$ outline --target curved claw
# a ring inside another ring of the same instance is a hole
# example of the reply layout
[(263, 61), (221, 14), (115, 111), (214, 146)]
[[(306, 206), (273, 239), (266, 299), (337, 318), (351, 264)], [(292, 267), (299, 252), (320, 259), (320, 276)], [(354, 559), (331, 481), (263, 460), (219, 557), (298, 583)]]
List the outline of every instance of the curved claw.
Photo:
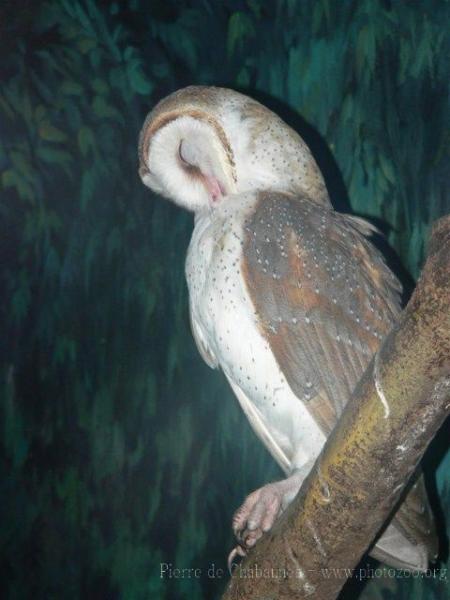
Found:
[(234, 563), (233, 562), (236, 556), (245, 557), (247, 554), (246, 550), (240, 545), (238, 545), (233, 548), (233, 550), (229, 553), (227, 561), (228, 569), (231, 576), (233, 572), (232, 568)]

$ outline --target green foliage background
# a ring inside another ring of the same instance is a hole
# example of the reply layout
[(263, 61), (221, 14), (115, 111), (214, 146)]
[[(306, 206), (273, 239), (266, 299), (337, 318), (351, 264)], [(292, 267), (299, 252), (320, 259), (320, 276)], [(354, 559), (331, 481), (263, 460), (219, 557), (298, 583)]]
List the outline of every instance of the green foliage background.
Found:
[[(254, 437), (222, 377), (202, 364), (189, 333), (183, 262), (192, 226), (192, 217), (151, 195), (137, 179), (136, 139), (146, 113), (158, 99), (177, 88), (192, 83), (224, 85), (241, 89), (268, 104), (304, 134), (324, 171), (336, 206), (372, 217), (383, 226), (405, 269), (414, 277), (418, 276), (430, 223), (450, 209), (446, 189), (450, 164), (448, 148), (449, 4), (447, 0), (400, 1), (264, 0), (187, 1), (32, 0), (1, 4), (2, 51), (0, 102), (0, 207), (1, 373), (0, 530), (2, 591), (7, 598), (217, 599), (227, 577), (207, 577), (209, 567), (225, 568), (225, 557), (232, 543), (229, 527), (231, 515), (246, 493), (280, 473)], [(444, 599), (450, 596), (449, 576), (425, 580), (379, 579), (348, 588), (346, 598)], [(449, 454), (445, 459), (445, 431), (432, 446), (427, 462), (443, 535), (450, 510)], [(160, 562), (203, 569), (199, 579), (160, 578)]]

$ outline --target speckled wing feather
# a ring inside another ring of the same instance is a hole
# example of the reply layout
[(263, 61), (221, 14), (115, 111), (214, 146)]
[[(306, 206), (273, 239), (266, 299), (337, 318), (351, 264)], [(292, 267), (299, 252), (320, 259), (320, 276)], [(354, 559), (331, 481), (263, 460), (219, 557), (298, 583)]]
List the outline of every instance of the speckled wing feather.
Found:
[(246, 223), (246, 240), (244, 250), (244, 275), (249, 292), (258, 314), (260, 329), (268, 341), (280, 367), (294, 392), (305, 403), (324, 431), (328, 435), (382, 339), (391, 328), (399, 312), (400, 285), (384, 263), (379, 254), (358, 231), (359, 223), (330, 209), (318, 206), (307, 199), (280, 194), (261, 193), (255, 211)]
[[(361, 220), (346, 216), (297, 196), (260, 192), (256, 207), (245, 223), (244, 263), (244, 278), (258, 317), (260, 330), (269, 343), (278, 363), (294, 393), (303, 402), (326, 435), (330, 433), (350, 396), (383, 338), (391, 328), (400, 311), (400, 284), (385, 264), (380, 254), (361, 234), (369, 231)], [(424, 541), (430, 548), (433, 544), (432, 523), (422, 482), (413, 489), (399, 513), (398, 525), (408, 539)]]

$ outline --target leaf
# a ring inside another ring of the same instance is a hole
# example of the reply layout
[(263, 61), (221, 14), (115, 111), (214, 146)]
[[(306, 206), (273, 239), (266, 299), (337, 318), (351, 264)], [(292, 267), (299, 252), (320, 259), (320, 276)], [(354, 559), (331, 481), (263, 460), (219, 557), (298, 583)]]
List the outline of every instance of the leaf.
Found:
[(24, 275), (21, 279), (19, 286), (13, 294), (11, 299), (12, 309), (12, 316), (19, 322), (23, 321), (28, 312), (31, 300), (30, 288), (27, 281), (26, 274), (22, 274)]
[(109, 87), (108, 83), (104, 80), (99, 78), (95, 78), (92, 82), (92, 87), (95, 92), (101, 95), (106, 94), (108, 93), (110, 88)]
[(166, 374), (167, 380), (170, 386), (172, 384), (175, 372), (179, 363), (179, 359), (178, 340), (172, 337), (169, 342), (168, 352), (166, 359)]
[(81, 211), (84, 212), (94, 194), (95, 181), (95, 177), (92, 171), (87, 170), (83, 173), (81, 181), (80, 197)]
[(20, 109), (26, 121), (30, 124), (32, 119), (32, 105), (29, 94), (30, 93), (26, 92), (17, 100), (20, 102)]
[(65, 142), (68, 138), (66, 134), (62, 131), (53, 126), (52, 124), (47, 121), (42, 123), (39, 127), (38, 131), (41, 138), (47, 141), (59, 143), (57, 142)]
[(56, 339), (53, 356), (54, 365), (62, 365), (67, 362), (73, 363), (76, 361), (77, 351), (76, 341), (73, 339), (65, 335), (63, 335)]
[(63, 94), (69, 95), (82, 96), (83, 92), (83, 87), (78, 82), (71, 80), (65, 80), (61, 85), (61, 90)]
[(25, 177), (28, 181), (32, 183), (34, 179), (34, 175), (33, 170), (31, 164), (26, 156), (22, 152), (16, 151), (12, 151), (10, 154), (11, 161), (14, 167), (17, 169), (21, 176)]
[(140, 94), (145, 95), (150, 95), (153, 90), (153, 85), (143, 72), (139, 62), (131, 65), (127, 65), (127, 75), (131, 86), (134, 91)]
[(95, 258), (97, 254), (99, 243), (99, 238), (95, 235), (91, 235), (86, 246), (84, 254), (84, 281), (85, 289), (88, 290), (91, 282), (91, 272), (93, 263), (95, 263)]
[(2, 185), (4, 188), (13, 187), (16, 185), (16, 172), (12, 169), (8, 169), (3, 172), (1, 177)]
[(123, 59), (126, 61), (130, 60), (133, 56), (135, 52), (135, 48), (134, 48), (131, 46), (127, 46), (124, 51), (123, 55)]
[(84, 37), (86, 38), (81, 38), (78, 42), (78, 47), (80, 50), (82, 54), (86, 54), (91, 50), (97, 46), (97, 41), (95, 38), (89, 37)]
[(93, 150), (95, 147), (95, 141), (94, 136), (91, 129), (86, 126), (84, 126), (79, 129), (77, 137), (78, 139), (78, 144), (81, 152), (84, 157), (88, 154), (89, 150)]
[(376, 45), (374, 33), (374, 26), (372, 23), (371, 25), (362, 27), (358, 35), (356, 47), (356, 62), (358, 73), (362, 74), (367, 68), (369, 75), (372, 75), (374, 69), (376, 52)]
[(110, 118), (120, 122), (124, 125), (124, 120), (122, 114), (115, 108), (108, 104), (105, 100), (103, 96), (96, 95), (94, 98), (92, 105), (94, 112), (98, 117), (105, 118)]
[(72, 175), (69, 166), (73, 160), (71, 155), (66, 151), (61, 150), (52, 148), (47, 146), (40, 146), (37, 151), (37, 156), (41, 159), (48, 164), (53, 166), (58, 165), (63, 168), (68, 175)]
[(250, 75), (249, 70), (245, 67), (243, 67), (239, 72), (236, 78), (236, 82), (239, 87), (243, 87), (244, 88), (250, 86)]
[(411, 53), (411, 44), (403, 38), (400, 38), (400, 46), (399, 53), (400, 65), (398, 75), (398, 80), (400, 84), (404, 82), (408, 67), (410, 63)]
[(395, 174), (394, 168), (392, 164), (386, 156), (380, 151), (378, 154), (379, 161), (382, 173), (388, 182), (395, 185), (397, 181)]
[(322, 24), (322, 21), (324, 16), (324, 12), (323, 3), (319, 1), (314, 3), (313, 7), (312, 16), (312, 31), (316, 36)]
[(6, 169), (2, 174), (2, 186), (5, 188), (11, 187), (15, 187), (20, 197), (25, 200), (32, 202), (34, 201), (34, 194), (32, 186), (25, 179), (17, 170), (11, 169)]
[(15, 118), (14, 117), (14, 113), (12, 109), (10, 107), (7, 101), (0, 95), (0, 107), (5, 114), (11, 119)]
[(100, 48), (96, 47), (90, 51), (89, 56), (90, 62), (94, 70), (96, 71), (100, 69), (101, 58), (102, 56), (102, 52)]
[(144, 301), (144, 313), (143, 322), (148, 323), (152, 315), (157, 304), (157, 297), (153, 290), (149, 289), (151, 290), (146, 290)]
[(251, 19), (248, 14), (241, 11), (239, 11), (230, 16), (228, 25), (227, 44), (227, 54), (231, 57), (234, 53), (238, 45), (247, 37), (251, 37), (255, 35), (255, 30)]
[(28, 454), (29, 443), (26, 437), (26, 430), (23, 416), (20, 408), (22, 404), (15, 399), (16, 392), (14, 382), (14, 367), (11, 365), (6, 372), (2, 372), (2, 380), (5, 382), (2, 396), (3, 440), (3, 446), (6, 451), (6, 455), (11, 458), (15, 469), (21, 468)]
[(134, 450), (128, 451), (127, 458), (128, 465), (132, 468), (136, 466), (142, 459), (144, 455), (146, 448), (146, 443), (139, 437), (135, 446)]
[(41, 104), (36, 107), (36, 108), (34, 112), (35, 119), (38, 123), (39, 122), (43, 120), (47, 114), (47, 107)]
[(341, 117), (344, 122), (351, 121), (354, 116), (354, 100), (352, 95), (349, 93), (345, 96), (341, 111)]
[(122, 246), (122, 240), (120, 230), (115, 226), (110, 232), (108, 236), (107, 243), (107, 254), (109, 261), (114, 254), (121, 250)]
[(120, 66), (118, 67), (114, 67), (110, 70), (109, 75), (109, 82), (112, 87), (122, 91), (125, 88), (127, 88), (127, 81), (125, 76), (124, 69)]

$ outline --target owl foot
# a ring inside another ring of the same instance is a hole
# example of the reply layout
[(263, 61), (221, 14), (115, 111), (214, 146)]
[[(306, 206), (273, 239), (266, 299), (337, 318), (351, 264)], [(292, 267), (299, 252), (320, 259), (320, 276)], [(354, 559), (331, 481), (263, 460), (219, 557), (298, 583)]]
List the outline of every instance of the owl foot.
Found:
[(238, 556), (244, 558), (247, 554), (247, 550), (246, 552), (245, 548), (238, 544), (233, 549), (233, 550), (229, 553), (227, 561), (228, 569), (231, 576), (233, 572), (233, 569), (236, 565), (235, 560)]
[(235, 512), (232, 522), (232, 528), (239, 544), (230, 554), (228, 559), (229, 567), (236, 555), (245, 556), (248, 550), (253, 547), (263, 534), (271, 529), (275, 521), (291, 502), (300, 488), (305, 476), (305, 472), (297, 471), (285, 480), (268, 484), (250, 494), (239, 509)]

